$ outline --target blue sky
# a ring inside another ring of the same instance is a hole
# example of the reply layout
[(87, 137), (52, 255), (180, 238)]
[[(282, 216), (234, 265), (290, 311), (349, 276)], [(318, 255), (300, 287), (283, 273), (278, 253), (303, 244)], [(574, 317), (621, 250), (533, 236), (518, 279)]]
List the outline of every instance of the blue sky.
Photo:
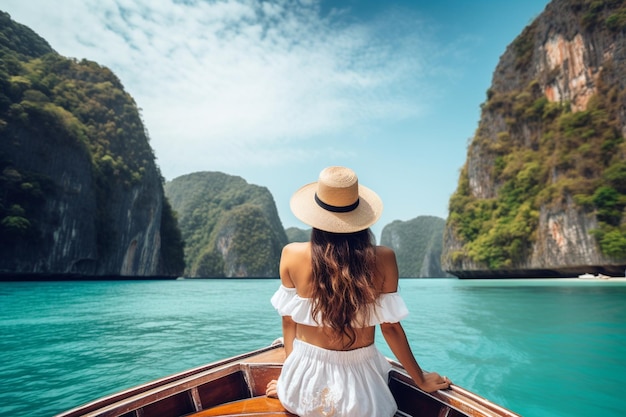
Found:
[(328, 165), (343, 165), (355, 169), (361, 183), (380, 193), (385, 205), (383, 216), (373, 230), (379, 238), (383, 226), (395, 220), (408, 220), (424, 214), (446, 218), (449, 198), (456, 188), (460, 168), (465, 162), (467, 146), (479, 122), (480, 110), (494, 70), (503, 51), (546, 6), (547, 0), (500, 0), (382, 1), (337, 0), (263, 1), (233, 0), (3, 0), (0, 9), (9, 13), (13, 19), (32, 28), (64, 56), (90, 59), (113, 70), (140, 107), (161, 171), (167, 180), (196, 171), (219, 171), (245, 178), (249, 183), (266, 186), (274, 196), (283, 225), (305, 228), (289, 211), (288, 199), (299, 186), (316, 180), (320, 171)]

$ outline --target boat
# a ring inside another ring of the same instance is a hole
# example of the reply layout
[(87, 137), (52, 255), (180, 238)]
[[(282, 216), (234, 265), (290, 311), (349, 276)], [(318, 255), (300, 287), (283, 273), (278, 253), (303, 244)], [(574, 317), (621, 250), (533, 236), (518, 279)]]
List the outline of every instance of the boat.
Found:
[[(257, 350), (205, 365), (169, 376), (101, 398), (61, 413), (55, 417), (194, 417), (295, 416), (283, 408), (278, 399), (266, 397), (265, 392), (267, 383), (279, 376), (285, 356), (284, 346), (279, 338), (270, 345)], [(390, 373), (389, 385), (398, 405), (396, 416), (407, 417), (416, 416), (431, 417), (520, 417), (519, 415), (454, 384), (448, 389), (429, 394), (420, 390), (398, 362), (388, 359), (392, 366)]]
[(600, 280), (608, 280), (613, 279), (613, 277), (599, 273), (598, 275), (594, 275), (589, 273), (585, 273), (578, 276), (579, 279), (583, 279)]

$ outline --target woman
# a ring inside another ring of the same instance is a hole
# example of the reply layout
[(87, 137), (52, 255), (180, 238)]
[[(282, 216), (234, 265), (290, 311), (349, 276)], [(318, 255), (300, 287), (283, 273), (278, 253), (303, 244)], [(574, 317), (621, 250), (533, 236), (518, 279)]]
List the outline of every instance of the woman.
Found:
[(281, 285), (272, 298), (272, 303), (282, 317), (286, 358), (279, 380), (268, 383), (267, 396), (277, 396), (286, 409), (300, 416), (393, 416), (398, 408), (387, 384), (390, 365), (374, 345), (375, 326), (380, 325), (383, 336), (394, 354), (421, 389), (430, 392), (449, 387), (450, 381), (436, 373), (423, 373), (413, 355), (400, 322), (409, 312), (398, 292), (398, 270), (394, 252), (389, 248), (373, 245), (369, 227), (377, 221), (382, 211), (382, 202), (376, 193), (360, 184), (353, 170), (342, 167), (329, 167), (322, 171), (317, 182), (306, 185), (296, 192), (290, 202), (291, 209), (298, 219), (313, 227), (310, 242), (289, 243), (283, 250), (280, 263)]

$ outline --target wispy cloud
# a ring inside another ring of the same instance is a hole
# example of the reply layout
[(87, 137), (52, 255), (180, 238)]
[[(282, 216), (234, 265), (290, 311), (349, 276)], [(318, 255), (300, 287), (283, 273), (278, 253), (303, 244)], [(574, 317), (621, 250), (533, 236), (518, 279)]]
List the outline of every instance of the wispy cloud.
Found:
[[(50, 8), (47, 0), (9, 0), (14, 10), (21, 6), (29, 14), (45, 8), (36, 29), (62, 54), (96, 61), (113, 69), (140, 106), (162, 169), (168, 177), (199, 169), (224, 169), (227, 164), (256, 164), (281, 163), (281, 159), (299, 157), (293, 146), (296, 141), (305, 147), (325, 136), (351, 131), (381, 120), (398, 120), (417, 115), (421, 110), (419, 97), (427, 90), (418, 80), (424, 54), (428, 49), (406, 16), (389, 16), (367, 24), (342, 18), (342, 11), (337, 9), (322, 15), (318, 1), (281, 0), (270, 2), (251, 0), (194, 1), (144, 0), (65, 0)], [(330, 152), (342, 152), (341, 146), (325, 147)]]

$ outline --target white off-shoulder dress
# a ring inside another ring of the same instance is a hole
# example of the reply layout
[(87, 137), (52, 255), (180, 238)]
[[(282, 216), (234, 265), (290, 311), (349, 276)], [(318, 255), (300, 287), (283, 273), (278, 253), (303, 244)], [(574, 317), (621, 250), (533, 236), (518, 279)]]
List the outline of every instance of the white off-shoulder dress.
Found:
[[(345, 351), (329, 350), (295, 339), (292, 352), (285, 362), (278, 381), (277, 390), (279, 399), (287, 410), (302, 417), (317, 416), (335, 417), (394, 416), (398, 407), (388, 387), (388, 372), (392, 368), (374, 344), (366, 347)], [(295, 288), (289, 288), (281, 285), (271, 299), (272, 304), (281, 316), (289, 316), (297, 323), (312, 326), (319, 326), (312, 316), (312, 300), (298, 296)], [(371, 306), (369, 323), (365, 325), (373, 326), (384, 322), (393, 323), (399, 321), (409, 314), (403, 299), (398, 292), (381, 294), (376, 303)]]

